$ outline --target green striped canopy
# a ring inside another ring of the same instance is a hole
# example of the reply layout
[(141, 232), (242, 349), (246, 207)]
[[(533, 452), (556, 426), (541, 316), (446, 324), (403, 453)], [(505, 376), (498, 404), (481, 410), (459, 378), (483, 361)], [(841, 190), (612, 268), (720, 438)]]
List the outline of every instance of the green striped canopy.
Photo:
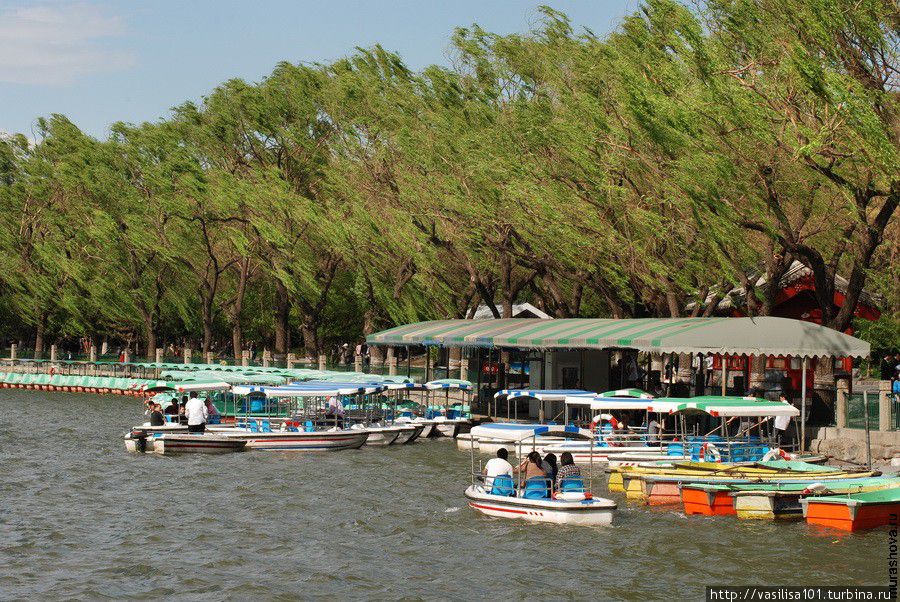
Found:
[(870, 343), (814, 323), (784, 318), (761, 317), (750, 318), (537, 319), (438, 320), (398, 326), (369, 336), (367, 342), (374, 345), (438, 345), (448, 347), (488, 347), (550, 349), (598, 349), (625, 348), (648, 352), (791, 356), (796, 357), (864, 357), (870, 354)]
[(701, 412), (720, 417), (798, 416), (800, 412), (797, 408), (788, 403), (752, 397), (722, 396), (699, 396), (691, 398), (663, 398), (655, 400), (648, 405), (648, 411), (658, 413), (692, 412)]

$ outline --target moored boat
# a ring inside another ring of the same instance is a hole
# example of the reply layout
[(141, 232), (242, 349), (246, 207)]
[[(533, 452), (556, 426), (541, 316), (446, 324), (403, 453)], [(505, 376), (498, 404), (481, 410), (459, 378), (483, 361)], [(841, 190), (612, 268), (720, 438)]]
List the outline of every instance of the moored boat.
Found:
[(844, 496), (810, 497), (801, 500), (802, 511), (807, 523), (824, 526), (845, 531), (857, 531), (889, 525), (896, 525), (900, 509), (900, 487)]
[(399, 424), (395, 424), (401, 428), (401, 433), (396, 442), (398, 444), (410, 444), (418, 440), (424, 428), (424, 425), (416, 424)]
[(574, 426), (554, 425), (544, 425), (532, 423), (489, 422), (472, 427), (469, 433), (457, 436), (457, 445), (460, 450), (469, 451), (472, 446), (479, 452), (492, 455), (496, 453), (498, 449), (517, 445), (523, 437), (527, 437), (538, 429), (545, 433), (529, 440), (527, 444), (533, 446), (526, 451), (536, 450), (542, 453), (545, 448), (563, 443), (572, 438), (590, 439), (590, 432)]
[[(440, 415), (426, 415), (426, 418), (433, 418), (434, 424), (431, 436), (454, 438), (460, 434), (469, 432), (472, 426), (470, 408), (468, 402), (472, 392), (472, 385), (469, 381), (454, 379), (441, 379), (427, 382), (423, 386), (427, 393), (430, 400), (440, 392), (444, 392), (444, 401), (443, 408), (438, 408)], [(450, 400), (451, 392), (461, 396), (462, 401), (451, 405)]]
[(367, 426), (355, 425), (350, 430), (369, 433), (364, 445), (373, 446), (388, 446), (394, 444), (403, 430), (399, 427)]

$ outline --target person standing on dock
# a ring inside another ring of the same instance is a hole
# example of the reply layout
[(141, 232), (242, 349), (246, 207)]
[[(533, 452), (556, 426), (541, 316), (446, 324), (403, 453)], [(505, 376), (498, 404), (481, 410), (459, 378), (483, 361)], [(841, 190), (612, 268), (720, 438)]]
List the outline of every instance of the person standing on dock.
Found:
[(207, 420), (208, 420), (208, 412), (205, 403), (198, 398), (196, 390), (190, 393), (190, 398), (185, 407), (185, 412), (187, 416), (188, 428), (188, 432), (193, 433), (204, 433)]
[[(786, 433), (790, 425), (791, 417), (787, 415), (780, 415), (775, 417), (773, 426), (776, 441), (779, 448), (783, 446), (784, 442), (788, 441)], [(785, 393), (781, 393), (779, 400), (783, 403), (790, 403)]]

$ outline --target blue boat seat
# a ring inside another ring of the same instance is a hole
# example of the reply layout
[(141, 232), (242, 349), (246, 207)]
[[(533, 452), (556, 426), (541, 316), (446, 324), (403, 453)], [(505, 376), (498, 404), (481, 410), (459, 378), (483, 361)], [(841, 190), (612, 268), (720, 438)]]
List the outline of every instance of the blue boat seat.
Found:
[(492, 495), (509, 496), (513, 496), (515, 488), (513, 478), (508, 475), (500, 475), (502, 476), (493, 477), (492, 486), (490, 493)]
[(559, 492), (573, 492), (584, 493), (586, 490), (583, 477), (577, 476), (572, 476), (568, 477), (564, 477), (560, 482)]
[(550, 496), (550, 479), (543, 477), (532, 477), (526, 480), (523, 497), (527, 499), (548, 499)]
[(248, 423), (248, 427), (251, 432), (259, 432), (259, 428), (258, 424), (256, 420), (250, 420)]
[(313, 432), (314, 430), (314, 426), (312, 421), (308, 420), (304, 423), (304, 431), (307, 432)]
[(269, 420), (263, 420), (261, 423), (261, 432), (265, 432), (269, 433), (272, 432), (271, 425)]

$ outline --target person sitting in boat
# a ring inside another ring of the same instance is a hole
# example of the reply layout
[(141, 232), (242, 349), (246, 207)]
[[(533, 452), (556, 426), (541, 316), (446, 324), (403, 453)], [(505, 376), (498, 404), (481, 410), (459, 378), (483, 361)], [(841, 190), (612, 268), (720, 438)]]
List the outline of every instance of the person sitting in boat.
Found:
[[(183, 395), (181, 399), (179, 410), (179, 422), (182, 424), (187, 424), (187, 413), (186, 408), (189, 398), (187, 395)], [(194, 395), (196, 398), (196, 391)]]
[(558, 469), (557, 459), (554, 453), (549, 453), (543, 458), (542, 466), (551, 483), (555, 482)]
[(496, 457), (491, 459), (486, 463), (482, 473), (484, 476), (485, 487), (490, 488), (494, 487), (494, 477), (507, 476), (511, 479), (513, 474), (513, 467), (508, 461), (508, 451), (504, 448), (499, 448), (496, 453)]
[(208, 414), (205, 403), (197, 397), (196, 391), (190, 393), (190, 398), (186, 404), (184, 410), (187, 418), (188, 432), (193, 433), (204, 433), (207, 420), (208, 420)]
[(151, 401), (149, 405), (151, 411), (150, 414), (150, 426), (164, 426), (166, 423), (166, 421), (160, 404)]
[[(176, 417), (180, 414), (181, 407), (177, 399), (171, 399), (164, 412), (165, 415)], [(174, 421), (177, 419), (173, 418), (172, 420)]]
[(331, 396), (328, 401), (328, 406), (325, 415), (326, 422), (330, 424), (343, 428), (345, 410), (341, 401), (337, 396)]
[(207, 411), (208, 419), (208, 424), (219, 424), (221, 421), (221, 417), (220, 413), (214, 404), (211, 398), (208, 397), (203, 400)]
[(662, 430), (660, 423), (655, 415), (651, 415), (647, 427), (647, 432), (648, 436), (647, 440), (649, 446), (660, 446)]
[(561, 464), (557, 472), (555, 483), (555, 487), (558, 491), (562, 489), (562, 483), (565, 479), (575, 477), (581, 477), (582, 475), (580, 468), (574, 462), (573, 455), (569, 452), (564, 452), (561, 456)]
[(539, 498), (550, 497), (550, 491), (551, 485), (548, 479), (547, 474), (543, 467), (543, 461), (540, 455), (537, 451), (531, 451), (526, 458), (519, 466), (517, 472), (525, 474), (525, 486), (524, 497), (529, 498)]

